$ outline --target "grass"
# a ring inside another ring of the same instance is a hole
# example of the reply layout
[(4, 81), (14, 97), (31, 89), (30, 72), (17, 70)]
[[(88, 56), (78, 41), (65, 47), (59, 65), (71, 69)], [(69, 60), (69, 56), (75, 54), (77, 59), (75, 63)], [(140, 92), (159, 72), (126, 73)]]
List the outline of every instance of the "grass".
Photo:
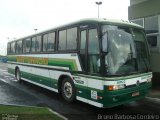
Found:
[(55, 114), (49, 111), (49, 109), (44, 107), (34, 107), (18, 106), (12, 106), (0, 105), (0, 120), (2, 119), (7, 120), (5, 119), (10, 120), (8, 119), (15, 120), (63, 120), (63, 118), (61, 118)]

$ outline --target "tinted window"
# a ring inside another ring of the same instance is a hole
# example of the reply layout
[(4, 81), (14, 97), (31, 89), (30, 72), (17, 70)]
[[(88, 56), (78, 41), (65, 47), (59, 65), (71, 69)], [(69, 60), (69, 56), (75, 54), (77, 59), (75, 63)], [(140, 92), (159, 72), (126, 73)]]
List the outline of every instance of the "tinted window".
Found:
[(55, 33), (49, 33), (48, 36), (47, 51), (53, 51), (54, 49), (55, 35)]
[(84, 71), (86, 71), (87, 67), (86, 69), (86, 59), (85, 55), (87, 54), (85, 54), (86, 48), (85, 50), (86, 46), (86, 39), (87, 35), (86, 34), (86, 30), (82, 31), (81, 32), (80, 38), (81, 36), (80, 41), (80, 57), (82, 66)]
[(15, 53), (15, 49), (16, 47), (15, 42), (12, 42), (11, 45), (11, 53), (14, 54)]
[(37, 36), (36, 42), (35, 45), (36, 51), (39, 52), (41, 51), (42, 43), (42, 41), (41, 36)]
[(67, 32), (67, 50), (75, 50), (77, 47), (77, 28), (70, 28), (72, 29), (68, 29)]
[(90, 30), (89, 31), (89, 39), (88, 52), (93, 54), (98, 53), (99, 53), (99, 43), (98, 39), (97, 30), (96, 29), (92, 29)]
[(16, 53), (22, 53), (22, 41), (17, 41)]
[(60, 31), (59, 34), (59, 44), (58, 49), (61, 50), (66, 50), (66, 30), (62, 30), (64, 31)]
[(43, 37), (43, 51), (47, 51), (47, 39), (48, 35), (46, 33)]
[(87, 30), (81, 32), (81, 43), (80, 50), (85, 52), (86, 40), (86, 31)]
[(49, 33), (44, 35), (43, 38), (43, 51), (53, 51), (54, 49), (54, 47), (55, 43), (54, 45), (55, 41), (55, 32), (51, 33)]
[(29, 38), (25, 40), (26, 42), (26, 53), (30, 52), (31, 44), (31, 39)]
[(88, 71), (92, 73), (98, 73), (100, 69), (100, 65), (99, 50), (99, 44), (97, 32), (97, 29), (90, 29), (89, 32), (88, 47)]
[(77, 28), (75, 28), (77, 27), (65, 30), (59, 32), (59, 44), (58, 49), (61, 50), (75, 50), (77, 47)]
[(10, 52), (11, 48), (10, 43), (8, 43), (7, 46), (7, 54), (10, 54), (11, 50)]
[(22, 42), (23, 49), (22, 47), (23, 51), (24, 54), (26, 51), (26, 41), (24, 39)]
[(35, 49), (36, 37), (33, 37), (32, 40), (32, 44), (31, 51), (34, 52), (35, 52)]

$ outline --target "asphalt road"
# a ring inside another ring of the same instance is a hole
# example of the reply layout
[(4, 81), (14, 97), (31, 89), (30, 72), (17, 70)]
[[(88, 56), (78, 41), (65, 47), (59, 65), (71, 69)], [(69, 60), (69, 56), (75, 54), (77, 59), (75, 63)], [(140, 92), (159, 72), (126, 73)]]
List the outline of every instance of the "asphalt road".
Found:
[[(92, 120), (111, 119), (130, 118), (128, 119), (142, 118), (149, 116), (156, 119), (160, 118), (160, 103), (156, 103), (151, 101), (147, 99), (145, 99), (116, 107), (112, 108), (102, 109), (89, 105), (79, 101), (77, 101), (73, 103), (68, 103), (63, 100), (59, 94), (53, 92), (37, 86), (31, 84), (23, 81), (21, 83), (17, 82), (15, 78), (7, 73), (7, 65), (5, 64), (0, 63), (0, 104), (15, 104), (22, 105), (39, 106), (43, 106), (48, 107), (57, 112), (63, 115), (69, 119), (70, 120)], [(123, 116), (124, 114), (128, 116)]]

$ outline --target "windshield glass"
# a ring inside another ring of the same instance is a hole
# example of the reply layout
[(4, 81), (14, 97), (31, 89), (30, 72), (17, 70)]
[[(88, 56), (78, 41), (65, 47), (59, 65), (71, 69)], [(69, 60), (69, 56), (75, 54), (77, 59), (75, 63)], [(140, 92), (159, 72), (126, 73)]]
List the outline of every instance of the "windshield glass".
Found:
[(106, 74), (111, 75), (120, 75), (129, 74), (137, 72), (144, 72), (148, 70), (150, 66), (149, 65), (147, 46), (143, 30), (139, 29), (126, 27), (122, 26), (121, 26), (106, 25), (102, 26), (102, 31), (103, 35), (102, 37), (102, 41), (106, 41), (105, 44), (103, 42), (103, 48), (104, 46), (108, 54), (105, 54), (105, 58)]

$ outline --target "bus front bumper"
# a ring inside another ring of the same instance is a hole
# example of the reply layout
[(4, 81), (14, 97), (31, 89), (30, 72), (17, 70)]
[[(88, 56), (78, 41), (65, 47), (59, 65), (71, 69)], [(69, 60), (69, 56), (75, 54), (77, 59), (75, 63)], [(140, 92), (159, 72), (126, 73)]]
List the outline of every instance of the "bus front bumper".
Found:
[(103, 107), (106, 108), (114, 107), (120, 105), (124, 104), (137, 100), (144, 98), (145, 98), (145, 97), (148, 93), (150, 89), (152, 84), (151, 83), (148, 83), (138, 86), (127, 88), (119, 90), (111, 91), (106, 90), (105, 93), (103, 101)]

